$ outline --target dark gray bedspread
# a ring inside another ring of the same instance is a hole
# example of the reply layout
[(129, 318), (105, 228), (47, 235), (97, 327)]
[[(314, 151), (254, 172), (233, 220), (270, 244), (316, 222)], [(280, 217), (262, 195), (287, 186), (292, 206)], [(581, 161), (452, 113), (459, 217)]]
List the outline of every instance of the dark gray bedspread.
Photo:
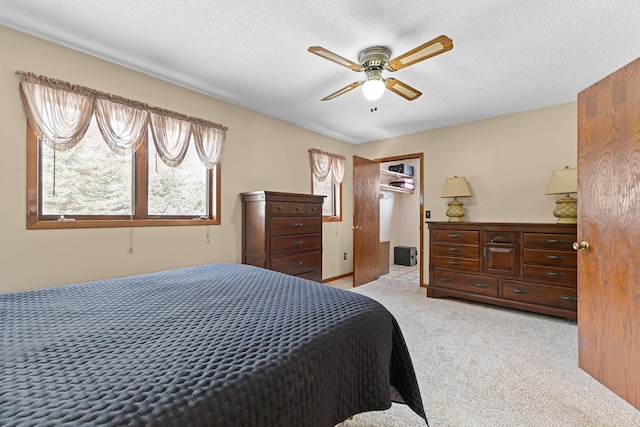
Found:
[(237, 264), (213, 264), (138, 276), (0, 295), (1, 346), (0, 371), (0, 426), (122, 425), (150, 426), (331, 426), (359, 412), (389, 408), (392, 400), (407, 404), (426, 420), (413, 368), (401, 331), (392, 315), (381, 305), (368, 297), (263, 269)]

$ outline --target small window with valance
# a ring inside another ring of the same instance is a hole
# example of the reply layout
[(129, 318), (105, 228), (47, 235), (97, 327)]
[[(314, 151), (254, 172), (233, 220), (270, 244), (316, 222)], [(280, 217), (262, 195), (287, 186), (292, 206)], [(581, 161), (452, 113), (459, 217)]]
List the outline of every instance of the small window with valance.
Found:
[(312, 194), (327, 196), (323, 205), (323, 221), (342, 221), (342, 183), (344, 176), (346, 164), (346, 160), (343, 156), (314, 149), (309, 150), (312, 178)]

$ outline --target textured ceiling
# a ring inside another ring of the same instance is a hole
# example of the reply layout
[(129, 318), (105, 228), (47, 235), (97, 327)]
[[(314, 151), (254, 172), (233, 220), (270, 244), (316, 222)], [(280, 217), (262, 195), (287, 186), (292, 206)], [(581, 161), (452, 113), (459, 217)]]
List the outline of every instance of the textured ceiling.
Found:
[[(354, 144), (577, 100), (577, 92), (640, 56), (640, 7), (636, 0), (481, 0), (458, 2), (447, 0), (378, 1), (316, 0), (309, 2), (297, 0), (92, 0), (0, 0), (0, 23), (256, 111)], [(396, 72), (392, 76), (423, 92), (422, 97), (410, 102), (389, 91), (377, 102), (366, 101), (359, 88), (328, 102), (320, 99), (364, 76), (307, 52), (307, 47), (318, 45), (355, 62), (360, 50), (377, 44), (389, 48), (393, 58), (442, 34), (453, 39), (453, 50)]]

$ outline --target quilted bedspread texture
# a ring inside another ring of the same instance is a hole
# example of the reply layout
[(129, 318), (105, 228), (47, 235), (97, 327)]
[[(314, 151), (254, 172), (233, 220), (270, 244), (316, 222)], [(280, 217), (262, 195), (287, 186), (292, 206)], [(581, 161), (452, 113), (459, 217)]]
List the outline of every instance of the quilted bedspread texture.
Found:
[(0, 426), (309, 426), (330, 427), (359, 412), (387, 409), (393, 401), (404, 403), (426, 420), (414, 371), (402, 334), (393, 316), (378, 302), (358, 294), (260, 268), (237, 264), (211, 264), (136, 276), (0, 295)]

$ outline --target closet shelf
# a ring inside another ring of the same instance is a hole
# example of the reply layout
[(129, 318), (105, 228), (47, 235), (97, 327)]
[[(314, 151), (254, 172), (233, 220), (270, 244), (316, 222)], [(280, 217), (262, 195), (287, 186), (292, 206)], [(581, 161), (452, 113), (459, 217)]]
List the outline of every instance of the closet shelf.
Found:
[[(413, 194), (414, 190), (410, 189), (392, 186), (384, 183), (380, 182), (380, 190), (385, 191), (396, 192), (406, 194)], [(386, 169), (380, 168), (380, 176), (394, 177), (415, 178), (410, 175), (392, 171)]]
[(385, 175), (395, 177), (401, 177), (410, 178), (414, 178), (414, 176), (397, 172), (392, 171), (385, 169), (381, 169), (380, 171), (381, 175)]
[(414, 190), (403, 188), (395, 187), (390, 185), (384, 184), (380, 184), (380, 190), (383, 191), (400, 192), (398, 193), (412, 194)]

